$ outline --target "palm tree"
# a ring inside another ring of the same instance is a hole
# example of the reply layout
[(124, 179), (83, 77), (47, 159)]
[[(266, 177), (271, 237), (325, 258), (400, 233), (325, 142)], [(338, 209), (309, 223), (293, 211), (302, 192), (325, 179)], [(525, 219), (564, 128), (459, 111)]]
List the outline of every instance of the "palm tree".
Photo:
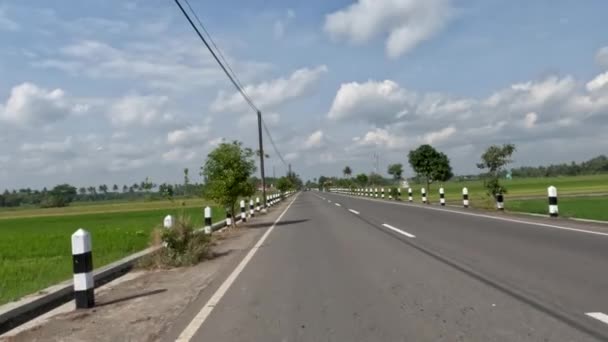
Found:
[(128, 187), (127, 185), (123, 185), (122, 190), (123, 193), (126, 193), (128, 191)]
[(348, 166), (346, 166), (343, 171), (344, 176), (346, 177), (350, 177), (352, 173), (352, 171), (350, 167)]
[(118, 192), (119, 189), (117, 184), (114, 184), (113, 187), (113, 192)]

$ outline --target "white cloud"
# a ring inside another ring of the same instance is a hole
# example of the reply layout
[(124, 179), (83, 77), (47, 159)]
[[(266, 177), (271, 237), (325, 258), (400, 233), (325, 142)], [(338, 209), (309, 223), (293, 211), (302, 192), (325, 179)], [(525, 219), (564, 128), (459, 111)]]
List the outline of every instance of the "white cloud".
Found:
[(597, 76), (586, 84), (586, 89), (590, 92), (594, 92), (599, 90), (607, 86), (608, 84), (608, 72), (603, 73)]
[(398, 136), (389, 132), (387, 129), (377, 128), (369, 131), (362, 137), (355, 137), (356, 146), (369, 147), (381, 147), (391, 149), (397, 149), (405, 147), (407, 144), (407, 140), (402, 136)]
[(345, 38), (354, 43), (364, 43), (380, 35), (387, 35), (386, 46), (386, 53), (391, 58), (395, 58), (407, 53), (422, 42), (430, 38), (443, 28), (451, 13), (449, 0), (358, 0), (357, 2), (343, 9), (326, 16), (324, 30), (334, 39)]
[(450, 126), (440, 130), (431, 132), (424, 135), (423, 140), (428, 144), (439, 144), (447, 139), (451, 136), (456, 132), (455, 128), (451, 126)]
[[(177, 91), (181, 93), (195, 90), (200, 91), (201, 87), (215, 86), (219, 83), (225, 82), (225, 77), (207, 52), (202, 49), (192, 49), (193, 44), (199, 44), (199, 41), (178, 39), (155, 34), (155, 43), (132, 41), (123, 47), (111, 45), (102, 41), (92, 40), (81, 40), (58, 49), (57, 55), (48, 56), (43, 59), (33, 61), (32, 65), (41, 68), (53, 68), (72, 73), (77, 76), (84, 76), (94, 79), (126, 79), (139, 81), (144, 87), (166, 91)], [(232, 67), (239, 75), (242, 80), (246, 80), (252, 76), (269, 69), (270, 65), (266, 63), (247, 62), (235, 61), (225, 54)]]
[(398, 83), (388, 80), (380, 82), (370, 81), (363, 83), (354, 82), (341, 85), (334, 99), (330, 110), (327, 117), (334, 120), (340, 120), (356, 118), (366, 118), (373, 117), (378, 120), (382, 121), (386, 118), (390, 119), (396, 116), (403, 116), (404, 107), (411, 96), (407, 91), (399, 87)]
[(39, 143), (24, 143), (21, 147), (21, 151), (27, 153), (38, 153), (49, 154), (64, 155), (68, 153), (73, 150), (72, 137), (68, 136), (62, 141), (50, 141)]
[[(292, 99), (302, 96), (307, 93), (323, 74), (327, 72), (327, 67), (323, 65), (312, 69), (306, 68), (299, 69), (295, 71), (287, 78), (280, 78), (265, 82), (253, 85), (248, 85), (244, 87), (245, 91), (258, 107), (266, 109), (276, 107)], [(228, 95), (221, 91), (211, 106), (211, 110), (217, 112), (242, 112), (248, 110), (248, 105), (238, 92)]]
[(88, 110), (87, 106), (75, 103), (73, 99), (68, 98), (63, 90), (58, 88), (53, 90), (48, 90), (31, 83), (23, 83), (12, 88), (11, 92), (5, 104), (0, 104), (0, 120), (22, 126), (30, 124), (46, 124), (55, 122), (64, 119), (70, 115), (82, 113)]
[(318, 130), (314, 132), (304, 141), (303, 148), (307, 150), (320, 148), (320, 147), (324, 146), (324, 134), (322, 130)]
[(524, 120), (524, 126), (527, 128), (533, 128), (536, 123), (538, 119), (538, 115), (534, 112), (530, 112), (526, 114)]
[(122, 127), (138, 125), (145, 126), (151, 126), (172, 121), (173, 115), (168, 110), (168, 98), (165, 96), (159, 96), (151, 95), (147, 96), (129, 95), (120, 99), (109, 108), (108, 116), (112, 124), (116, 126)]
[(297, 152), (290, 152), (285, 154), (284, 159), (288, 161), (292, 161), (298, 159), (299, 155), (299, 153)]
[(170, 150), (164, 153), (163, 152), (162, 158), (166, 161), (179, 161), (181, 162), (193, 160), (196, 155), (196, 152), (191, 150), (186, 149), (179, 147)]
[(604, 68), (608, 68), (608, 46), (605, 46), (598, 50), (597, 54), (596, 52), (595, 60), (598, 65)]
[(278, 19), (274, 22), (273, 31), (275, 39), (282, 39), (288, 26), (295, 17), (295, 12), (291, 9), (290, 9), (286, 11), (285, 17)]
[(182, 129), (180, 129), (169, 132), (167, 136), (167, 144), (174, 146), (180, 146), (191, 147), (202, 144), (207, 142), (209, 132), (210, 128), (208, 125), (195, 125)]
[(21, 27), (18, 23), (14, 21), (7, 17), (6, 11), (4, 8), (0, 7), (0, 30), (13, 31), (19, 31)]

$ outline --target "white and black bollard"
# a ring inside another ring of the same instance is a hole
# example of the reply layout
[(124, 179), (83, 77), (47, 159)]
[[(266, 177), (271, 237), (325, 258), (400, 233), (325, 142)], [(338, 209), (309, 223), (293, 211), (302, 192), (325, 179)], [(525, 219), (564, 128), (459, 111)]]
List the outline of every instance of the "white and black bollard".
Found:
[(240, 201), (241, 217), (242, 222), (246, 222), (247, 220), (246, 207), (245, 202), (246, 201), (242, 200)]
[(413, 192), (412, 188), (408, 188), (408, 200), (409, 202), (413, 202)]
[(442, 186), (439, 190), (440, 200), (440, 204), (441, 206), (445, 206), (445, 194), (444, 189)]
[(504, 211), (504, 198), (503, 194), (500, 193), (499, 195), (498, 193), (496, 197), (497, 203), (496, 202), (497, 210)]
[(252, 199), (251, 198), (249, 202), (250, 212), (250, 216), (252, 217), (256, 216), (255, 215), (254, 200)]
[(163, 223), (163, 227), (167, 229), (169, 229), (173, 227), (174, 221), (173, 216), (169, 215), (168, 215), (164, 218)]
[(378, 188), (376, 188), (374, 189), (375, 195), (376, 199), (378, 196)]
[(90, 308), (95, 307), (94, 292), (93, 265), (92, 260), (92, 249), (90, 233), (82, 229), (78, 229), (71, 237), (73, 264), (73, 276), (74, 296), (77, 309)]
[(259, 212), (260, 212), (260, 201), (259, 197), (256, 197), (256, 211)]
[(204, 210), (204, 232), (207, 234), (211, 234), (212, 218), (212, 214), (211, 207), (207, 206)]
[(401, 201), (401, 189), (400, 187), (396, 190), (398, 190), (397, 196), (397, 200), (400, 201)]
[(549, 209), (549, 213), (550, 217), (558, 217), (558, 206), (557, 195), (557, 191), (556, 187), (552, 186), (548, 187), (548, 195)]
[(425, 188), (421, 188), (422, 201), (425, 205), (427, 202), (426, 192)]
[(464, 208), (468, 208), (469, 206), (468, 189), (465, 187), (463, 187), (462, 192), (463, 200), (463, 204)]
[(228, 210), (230, 209), (226, 209), (226, 226), (231, 226), (232, 224), (232, 216), (230, 211)]
[(384, 192), (384, 188), (381, 188), (381, 197), (383, 200), (385, 196)]

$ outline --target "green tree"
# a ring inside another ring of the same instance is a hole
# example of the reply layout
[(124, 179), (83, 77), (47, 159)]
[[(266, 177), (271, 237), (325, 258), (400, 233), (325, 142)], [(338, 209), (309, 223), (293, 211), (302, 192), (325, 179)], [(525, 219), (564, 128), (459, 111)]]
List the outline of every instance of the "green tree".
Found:
[(113, 192), (118, 192), (119, 188), (117, 184), (114, 184), (112, 190), (113, 188)]
[(368, 183), (373, 186), (382, 185), (383, 185), (386, 183), (383, 177), (379, 174), (375, 173), (371, 173), (368, 178)]
[(86, 195), (87, 191), (85, 187), (81, 187), (78, 189), (78, 193), (81, 195)]
[(49, 208), (50, 207), (64, 207), (68, 205), (74, 200), (77, 194), (77, 189), (69, 184), (62, 184), (54, 187), (46, 196), (41, 203), (41, 207)]
[(368, 182), (368, 177), (366, 174), (362, 173), (359, 174), (355, 176), (355, 181), (361, 186), (365, 186)]
[(254, 194), (255, 189), (249, 180), (256, 170), (253, 151), (249, 148), (244, 148), (241, 142), (235, 141), (231, 143), (222, 143), (207, 155), (207, 159), (202, 168), (202, 172), (207, 182), (204, 195), (219, 204), (225, 207), (234, 217), (236, 203), (240, 196), (248, 197)]
[(504, 170), (504, 166), (512, 162), (511, 157), (514, 152), (515, 152), (516, 148), (514, 144), (504, 144), (503, 146), (493, 145), (487, 148), (485, 152), (481, 156), (481, 163), (477, 163), (477, 167), (483, 170), (487, 169), (484, 179), (484, 186), (486, 189), (488, 195), (495, 198), (499, 194), (503, 194), (507, 193), (507, 189), (502, 185), (500, 183), (499, 179), (501, 174)]
[(343, 173), (345, 177), (350, 177), (352, 173), (352, 169), (348, 166), (347, 166), (343, 169)]
[(127, 185), (123, 185), (122, 190), (123, 193), (126, 193), (128, 191), (128, 187)]
[(285, 192), (294, 188), (294, 184), (292, 182), (290, 178), (286, 177), (282, 177), (278, 179), (277, 184), (277, 189), (282, 192)]
[(184, 191), (184, 195), (186, 195), (186, 196), (190, 193), (188, 192), (190, 183), (189, 176), (189, 170), (188, 168), (184, 168), (183, 172), (184, 174), (184, 185), (183, 183)]
[(395, 163), (397, 164), (392, 164), (388, 166), (388, 174), (392, 175), (394, 180), (401, 180), (403, 172), (403, 165), (400, 163)]
[(428, 144), (420, 145), (417, 149), (409, 151), (408, 157), (410, 165), (415, 172), (421, 177), (425, 179), (427, 193), (430, 193), (430, 184), (435, 181), (448, 181), (453, 175), (449, 159), (445, 154), (438, 151)]

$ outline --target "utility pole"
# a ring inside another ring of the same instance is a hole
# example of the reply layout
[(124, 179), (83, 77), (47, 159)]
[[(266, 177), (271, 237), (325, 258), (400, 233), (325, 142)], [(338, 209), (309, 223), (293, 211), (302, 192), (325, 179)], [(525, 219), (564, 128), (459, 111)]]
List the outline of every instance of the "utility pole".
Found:
[(291, 173), (291, 164), (288, 164), (288, 174), (290, 177)]
[(259, 143), (260, 159), (261, 177), (262, 187), (263, 209), (265, 210), (267, 206), (266, 199), (266, 186), (265, 175), (264, 160), (265, 156), (263, 147), (262, 126), (262, 122), (261, 111), (257, 110), (258, 127)]

